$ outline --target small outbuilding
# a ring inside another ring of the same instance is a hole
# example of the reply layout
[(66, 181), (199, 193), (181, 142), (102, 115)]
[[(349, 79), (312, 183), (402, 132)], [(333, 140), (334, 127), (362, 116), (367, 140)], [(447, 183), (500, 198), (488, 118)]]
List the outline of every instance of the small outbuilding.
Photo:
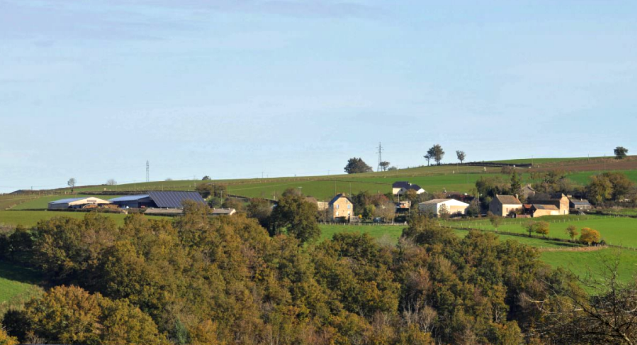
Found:
[(569, 205), (570, 209), (575, 210), (581, 211), (582, 210), (588, 210), (592, 209), (592, 206), (587, 199), (579, 199), (571, 198), (569, 201)]
[(48, 205), (48, 209), (52, 210), (69, 209), (77, 209), (93, 207), (97, 207), (101, 205), (105, 205), (110, 204), (110, 201), (105, 200), (94, 197), (83, 197), (81, 198), (74, 198), (62, 199), (50, 202)]
[(534, 218), (539, 217), (545, 216), (560, 215), (560, 210), (554, 205), (539, 205), (533, 204), (531, 208), (532, 217)]
[(462, 215), (466, 213), (466, 209), (471, 205), (454, 199), (434, 199), (424, 202), (418, 204), (420, 212), (426, 213), (430, 213), (436, 216), (440, 216), (440, 214), (445, 211), (451, 215)]

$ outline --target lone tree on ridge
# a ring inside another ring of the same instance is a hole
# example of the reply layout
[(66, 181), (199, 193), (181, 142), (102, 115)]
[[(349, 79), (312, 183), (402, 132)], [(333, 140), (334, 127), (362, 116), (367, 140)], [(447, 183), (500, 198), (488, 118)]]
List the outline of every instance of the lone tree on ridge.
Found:
[(371, 172), (373, 171), (371, 167), (364, 162), (361, 158), (357, 158), (355, 157), (349, 159), (347, 164), (344, 169), (346, 173), (350, 174), (361, 173)]

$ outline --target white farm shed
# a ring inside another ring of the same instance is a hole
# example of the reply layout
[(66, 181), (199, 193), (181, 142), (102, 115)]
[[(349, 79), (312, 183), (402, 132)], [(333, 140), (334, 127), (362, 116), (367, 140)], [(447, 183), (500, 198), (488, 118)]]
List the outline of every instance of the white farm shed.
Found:
[(444, 208), (450, 215), (461, 214), (465, 214), (467, 209), (470, 205), (466, 203), (453, 199), (434, 199), (425, 202), (419, 203), (419, 208), (420, 212), (425, 213), (430, 213), (439, 216), (441, 212)]
[(94, 197), (84, 197), (82, 198), (76, 198), (64, 199), (53, 201), (48, 203), (48, 209), (59, 209), (80, 208), (84, 207), (88, 205), (97, 205), (110, 204), (110, 202), (105, 200)]

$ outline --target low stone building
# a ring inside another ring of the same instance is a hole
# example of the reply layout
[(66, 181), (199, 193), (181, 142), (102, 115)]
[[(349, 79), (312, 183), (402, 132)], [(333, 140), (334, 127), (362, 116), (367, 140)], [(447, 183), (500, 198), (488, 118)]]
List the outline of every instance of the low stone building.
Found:
[(536, 193), (535, 195), (529, 198), (528, 203), (535, 205), (552, 205), (558, 208), (561, 215), (569, 215), (569, 206), (570, 202), (568, 198), (564, 194), (560, 193), (549, 194), (545, 193)]
[(533, 204), (531, 208), (532, 217), (536, 218), (537, 217), (556, 215), (560, 215), (560, 211), (556, 206), (552, 205), (539, 205)]
[(499, 216), (504, 217), (514, 214), (519, 210), (523, 208), (522, 204), (516, 196), (510, 195), (496, 195), (493, 199), (489, 205), (489, 211), (495, 215)]
[(569, 204), (570, 209), (573, 210), (581, 211), (588, 210), (592, 209), (592, 206), (587, 199), (579, 199), (571, 198)]

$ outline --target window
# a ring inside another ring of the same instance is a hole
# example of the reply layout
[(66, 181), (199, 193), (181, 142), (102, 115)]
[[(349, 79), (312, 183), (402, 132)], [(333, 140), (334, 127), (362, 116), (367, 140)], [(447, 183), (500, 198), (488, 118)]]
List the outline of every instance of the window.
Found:
[(353, 205), (349, 204), (347, 206), (348, 209), (351, 209), (351, 206)]
[(339, 203), (338, 205), (337, 203), (336, 208), (339, 209), (340, 207)]

